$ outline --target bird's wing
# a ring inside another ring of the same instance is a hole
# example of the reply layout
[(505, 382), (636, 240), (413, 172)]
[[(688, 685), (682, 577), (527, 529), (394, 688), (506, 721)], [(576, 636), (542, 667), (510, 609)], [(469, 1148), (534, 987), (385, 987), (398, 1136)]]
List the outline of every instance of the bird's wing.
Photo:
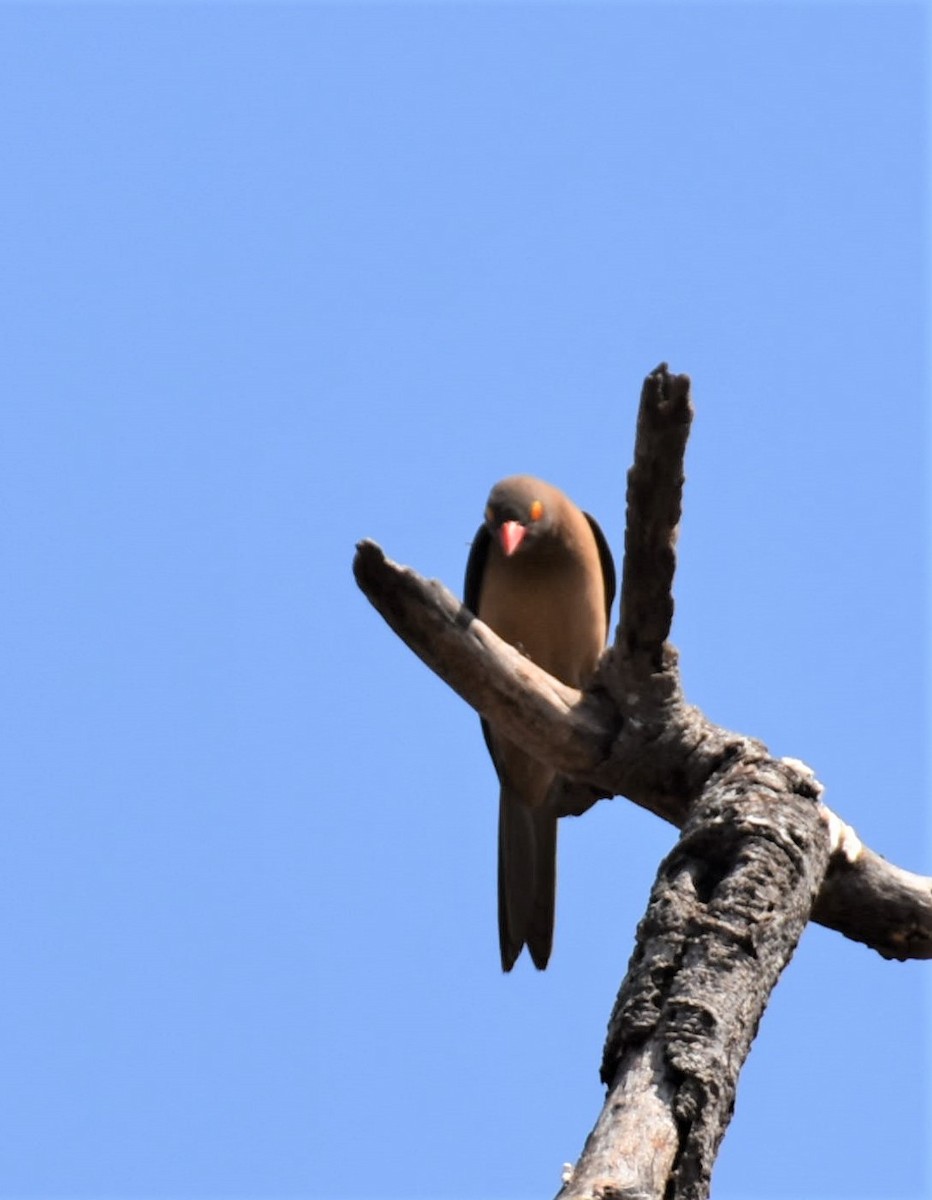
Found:
[[(487, 527), (484, 523), (479, 528), (473, 540), (467, 562), (464, 585), (464, 603), (473, 614), (477, 614), (481, 592), (483, 576), (491, 542), (491, 536)], [(492, 744), (488, 724), (485, 719), (480, 718), (481, 726), (485, 742), (497, 774), (499, 770)]]
[(611, 612), (616, 590), (616, 577), (613, 557), (606, 538), (597, 521), (588, 513), (584, 513), (595, 538), (600, 560), (603, 578), (605, 596), (607, 629), (611, 631)]
[(484, 523), (477, 531), (472, 543), (467, 563), (464, 586), (464, 602), (473, 614), (477, 615), (483, 576), (491, 542), (491, 537), (487, 527)]

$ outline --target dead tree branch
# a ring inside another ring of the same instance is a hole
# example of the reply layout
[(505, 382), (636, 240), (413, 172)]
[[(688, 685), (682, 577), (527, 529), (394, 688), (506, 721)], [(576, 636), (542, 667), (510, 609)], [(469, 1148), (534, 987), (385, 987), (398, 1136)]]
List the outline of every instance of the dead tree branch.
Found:
[(816, 790), (793, 769), (742, 765), (724, 767), (695, 806), (673, 851), (661, 866), (611, 1018), (603, 1058), (602, 1077), (609, 1089), (603, 1111), (559, 1200), (587, 1200), (623, 1196), (696, 1200), (707, 1195), (715, 1155), (733, 1111), (736, 1081), (770, 994), (801, 936), (828, 860), (829, 839), (814, 802)]
[[(681, 828), (704, 785), (724, 760), (741, 755), (768, 761), (767, 749), (759, 742), (713, 725), (694, 707), (683, 704), (678, 727), (671, 726), (655, 744), (631, 721), (620, 719), (602, 683), (584, 694), (563, 684), (534, 665), (477, 619), (442, 585), (388, 559), (376, 543), (366, 540), (359, 544), (353, 567), (360, 587), (395, 632), (473, 708), (565, 774), (606, 796), (623, 796)], [(932, 879), (897, 867), (860, 843), (853, 831), (821, 804), (820, 811), (832, 834), (832, 855), (811, 918), (873, 949), (887, 959), (932, 959)]]
[(611, 1019), (601, 1072), (609, 1091), (602, 1113), (561, 1195), (564, 1200), (700, 1200), (707, 1195), (714, 1157), (732, 1112), (737, 1078), (773, 987), (810, 917), (895, 959), (932, 958), (932, 881), (893, 866), (862, 846), (854, 832), (818, 801), (823, 789), (804, 763), (772, 757), (761, 742), (715, 726), (682, 695), (676, 650), (667, 642), (672, 619), (675, 548), (683, 485), (683, 458), (692, 416), (688, 376), (673, 376), (662, 365), (646, 379), (641, 398), (634, 461), (629, 477), (620, 624), (592, 684), (582, 693), (559, 682), (501, 640), (439, 584), (391, 562), (374, 542), (360, 542), (353, 567), (358, 584), (389, 624), (424, 661), (492, 724), (560, 772), (566, 784), (554, 802), (560, 815), (579, 814), (599, 798), (622, 795), (683, 829), (678, 843), (661, 867)]

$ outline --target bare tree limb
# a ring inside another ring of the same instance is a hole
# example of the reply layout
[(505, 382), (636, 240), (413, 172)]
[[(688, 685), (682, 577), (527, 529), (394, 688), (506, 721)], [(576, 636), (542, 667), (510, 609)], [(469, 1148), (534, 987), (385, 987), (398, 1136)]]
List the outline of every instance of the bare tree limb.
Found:
[(501, 639), (463, 605), (437, 580), (428, 580), (386, 558), (379, 545), (367, 540), (359, 543), (353, 567), (357, 583), (392, 628), (420, 658), (471, 705), (505, 733), (522, 742), (531, 754), (552, 763), (568, 774), (591, 777), (608, 754), (613, 737), (609, 707), (595, 695), (589, 696), (559, 681)]
[[(354, 564), (358, 584), (376, 608), (404, 641), (475, 709), (512, 736), (520, 736), (531, 752), (605, 796), (622, 795), (680, 828), (706, 782), (721, 763), (732, 757), (769, 758), (764, 745), (709, 723), (696, 708), (684, 705), (681, 723), (652, 742), (633, 721), (621, 722), (602, 685), (584, 694), (550, 677), (482, 624), (444, 586), (390, 561), (373, 541), (360, 542)], [(896, 867), (860, 843), (838, 817), (823, 809), (824, 820), (832, 822), (833, 853), (812, 914), (814, 920), (878, 951), (885, 959), (932, 959), (932, 879)]]
[(633, 465), (628, 474), (624, 567), (621, 594), (621, 618), (615, 643), (628, 672), (640, 680), (661, 669), (664, 646), (670, 631), (674, 610), (672, 587), (675, 568), (675, 542), (681, 511), (684, 454), (693, 416), (688, 375), (670, 376), (664, 364), (647, 377), (642, 388)]
[(614, 644), (603, 656), (594, 680), (584, 693), (560, 683), (501, 640), (438, 583), (388, 561), (376, 543), (360, 542), (354, 564), (357, 582), (379, 612), (417, 654), (499, 730), (560, 772), (565, 784), (551, 796), (559, 816), (582, 812), (599, 798), (621, 794), (683, 829), (679, 842), (661, 866), (609, 1026), (601, 1075), (609, 1090), (603, 1110), (576, 1167), (566, 1178), (561, 1200), (705, 1200), (715, 1155), (732, 1113), (737, 1079), (772, 989), (811, 917), (890, 958), (932, 958), (932, 881), (892, 866), (862, 846), (854, 832), (819, 802), (823, 789), (807, 766), (794, 759), (775, 760), (761, 742), (717, 727), (683, 697), (676, 651), (667, 640), (672, 620), (676, 538), (682, 500), (683, 460), (692, 414), (689, 377), (670, 375), (663, 364), (644, 381), (633, 464), (629, 475), (621, 617)]
[(829, 833), (816, 808), (814, 786), (794, 768), (757, 765), (725, 767), (694, 808), (675, 848), (660, 867), (646, 914), (639, 927), (636, 947), (613, 1010), (603, 1057), (602, 1078), (609, 1088), (602, 1113), (560, 1198), (571, 1200), (633, 1195), (661, 1200), (689, 1200), (707, 1195), (715, 1154), (733, 1111), (736, 1081), (772, 989), (800, 938), (829, 857)]

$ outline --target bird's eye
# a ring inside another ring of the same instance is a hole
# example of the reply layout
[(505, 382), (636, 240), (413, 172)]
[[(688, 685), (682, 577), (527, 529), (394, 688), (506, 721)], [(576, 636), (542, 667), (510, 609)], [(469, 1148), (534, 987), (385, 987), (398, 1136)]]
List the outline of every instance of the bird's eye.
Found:
[(544, 506), (540, 500), (534, 500), (531, 505), (529, 511), (529, 516), (532, 521), (536, 521), (540, 519), (543, 514)]

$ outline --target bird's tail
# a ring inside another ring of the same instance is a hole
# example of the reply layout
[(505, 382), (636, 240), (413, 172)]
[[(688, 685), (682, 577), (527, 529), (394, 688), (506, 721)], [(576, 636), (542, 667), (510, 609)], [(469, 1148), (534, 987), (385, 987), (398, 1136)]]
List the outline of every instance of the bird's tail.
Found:
[(557, 818), (543, 807), (532, 807), (513, 795), (503, 786), (501, 790), (499, 820), (498, 895), (500, 945), (502, 969), (509, 972), (526, 943), (536, 968), (542, 970), (547, 966), (552, 946), (555, 906)]

